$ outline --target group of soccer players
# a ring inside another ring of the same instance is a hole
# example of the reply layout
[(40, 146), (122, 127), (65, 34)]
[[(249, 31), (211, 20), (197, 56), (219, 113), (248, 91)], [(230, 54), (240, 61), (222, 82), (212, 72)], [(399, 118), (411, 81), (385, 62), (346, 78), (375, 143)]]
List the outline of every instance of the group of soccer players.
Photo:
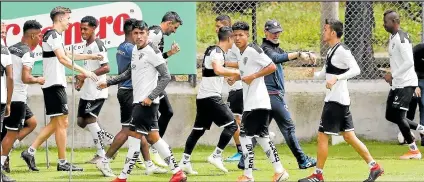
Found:
[[(253, 181), (254, 159), (254, 147), (258, 142), (275, 170), (271, 181), (286, 181), (290, 176), (283, 166), (268, 130), (271, 119), (275, 120), (293, 154), (296, 158), (300, 170), (316, 166), (314, 174), (298, 181), (305, 182), (324, 181), (323, 170), (328, 153), (328, 135), (339, 134), (354, 148), (370, 167), (369, 177), (364, 181), (374, 181), (385, 171), (372, 157), (365, 145), (356, 137), (351, 114), (349, 110), (350, 102), (347, 80), (360, 74), (359, 66), (349, 49), (341, 43), (343, 24), (337, 20), (326, 20), (324, 30), (324, 40), (330, 47), (321, 72), (309, 72), (312, 77), (326, 80), (327, 93), (319, 127), (317, 160), (304, 154), (295, 135), (295, 127), (284, 99), (284, 72), (281, 64), (288, 61), (297, 60), (315, 64), (315, 55), (310, 52), (296, 52), (288, 53), (279, 47), (279, 37), (283, 29), (277, 20), (268, 20), (265, 25), (265, 37), (261, 46), (248, 42), (250, 29), (248, 23), (240, 21), (232, 24), (230, 16), (220, 15), (215, 19), (218, 42), (206, 49), (202, 64), (202, 78), (196, 100), (197, 113), (193, 128), (186, 141), (184, 152), (180, 162), (176, 160), (170, 147), (162, 138), (173, 115), (172, 109), (165, 90), (171, 79), (167, 65), (167, 58), (180, 52), (179, 45), (174, 42), (169, 51), (164, 52), (164, 36), (174, 33), (184, 23), (176, 12), (169, 11), (163, 17), (160, 25), (149, 27), (145, 21), (131, 18), (124, 22), (125, 41), (119, 45), (116, 56), (119, 76), (107, 79), (106, 75), (109, 71), (107, 49), (102, 41), (96, 37), (97, 20), (90, 15), (81, 19), (81, 36), (87, 42), (82, 54), (73, 54), (64, 49), (62, 34), (68, 27), (71, 12), (69, 8), (58, 6), (51, 11), (50, 16), (53, 22), (52, 29), (41, 35), (41, 24), (35, 20), (28, 20), (23, 27), (23, 37), (20, 43), (7, 47), (2, 40), (1, 55), (1, 110), (7, 132), (2, 129), (1, 172), (2, 181), (14, 181), (2, 172), (10, 172), (8, 156), (16, 140), (20, 141), (33, 131), (37, 124), (33, 115), (26, 103), (28, 84), (42, 84), (46, 115), (52, 119), (41, 131), (30, 147), (21, 153), (30, 170), (38, 171), (34, 157), (38, 147), (54, 133), (58, 150), (57, 171), (84, 171), (80, 167), (72, 165), (66, 160), (66, 148), (68, 120), (65, 67), (78, 72), (74, 86), (81, 94), (78, 109), (78, 126), (90, 132), (97, 151), (93, 159), (87, 162), (94, 164), (106, 178), (115, 176), (109, 164), (123, 144), (128, 141), (129, 147), (123, 169), (113, 182), (125, 182), (135, 165), (146, 169), (146, 175), (168, 172), (161, 167), (168, 167), (172, 173), (171, 182), (187, 181), (187, 174), (196, 175), (190, 160), (197, 141), (214, 123), (223, 129), (215, 149), (206, 161), (226, 173), (222, 153), (233, 137), (238, 151), (233, 160), (239, 160), (238, 167), (244, 171), (237, 181)], [(398, 125), (411, 149), (400, 159), (420, 159), (421, 155), (410, 132), (412, 128), (424, 134), (424, 127), (405, 118), (406, 112), (418, 81), (414, 69), (411, 44), (408, 35), (399, 29), (399, 15), (393, 11), (387, 11), (384, 15), (384, 28), (392, 34), (389, 46), (391, 72), (385, 75), (385, 80), (392, 86), (387, 103), (386, 119)], [(119, 102), (122, 129), (114, 136), (100, 127), (98, 117), (108, 94), (107, 87), (118, 84), (117, 98)], [(31, 71), (37, 56), (32, 50), (42, 41), (43, 59), (43, 77), (33, 77)], [(225, 83), (231, 86), (227, 105), (223, 100), (221, 91)], [(72, 59), (85, 61), (83, 67), (72, 63)], [(5, 31), (2, 24), (2, 37)], [(105, 151), (105, 144), (110, 147)]]

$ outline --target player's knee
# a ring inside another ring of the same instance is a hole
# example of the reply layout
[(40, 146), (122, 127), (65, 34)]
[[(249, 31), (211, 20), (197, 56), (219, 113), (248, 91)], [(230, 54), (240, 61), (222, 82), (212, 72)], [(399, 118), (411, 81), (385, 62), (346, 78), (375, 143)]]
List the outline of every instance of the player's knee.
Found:
[(60, 117), (59, 119), (58, 117), (57, 123), (57, 127), (64, 129), (68, 128), (69, 122), (68, 124), (68, 119), (65, 117)]
[(227, 132), (225, 133), (232, 135), (237, 131), (238, 127), (234, 122), (232, 123), (224, 128), (223, 132)]
[(147, 134), (147, 139), (148, 143), (153, 144), (155, 143), (161, 138), (158, 132), (154, 131), (156, 132), (149, 132), (148, 136)]
[(77, 125), (83, 129), (85, 128), (87, 124), (85, 123), (84, 119), (79, 117), (77, 120)]
[(25, 125), (26, 124), (28, 128), (35, 129), (37, 126), (37, 120), (36, 122), (35, 117), (33, 117), (29, 118), (29, 119), (25, 121)]
[(352, 132), (345, 132), (342, 134), (344, 139), (347, 143), (349, 143), (355, 140), (356, 138), (355, 134)]

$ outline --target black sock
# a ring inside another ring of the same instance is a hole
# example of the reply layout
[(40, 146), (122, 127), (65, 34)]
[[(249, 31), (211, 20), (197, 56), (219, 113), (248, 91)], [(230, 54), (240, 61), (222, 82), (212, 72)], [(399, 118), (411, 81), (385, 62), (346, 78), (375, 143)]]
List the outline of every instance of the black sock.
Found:
[(240, 144), (236, 144), (237, 150), (238, 153), (242, 154), (242, 148)]

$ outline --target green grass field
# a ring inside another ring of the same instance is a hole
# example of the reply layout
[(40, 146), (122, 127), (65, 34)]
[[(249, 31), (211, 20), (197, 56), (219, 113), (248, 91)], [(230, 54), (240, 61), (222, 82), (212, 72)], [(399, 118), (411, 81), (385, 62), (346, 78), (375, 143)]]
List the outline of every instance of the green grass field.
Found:
[[(402, 161), (397, 158), (406, 151), (406, 146), (402, 146), (392, 143), (380, 143), (368, 141), (366, 144), (374, 157), (385, 169), (385, 174), (378, 181), (424, 181), (424, 162), (421, 160)], [(330, 154), (324, 170), (324, 174), (326, 181), (363, 181), (368, 175), (368, 167), (361, 159), (351, 147), (346, 144), (339, 145), (330, 147)], [(36, 161), (41, 172), (29, 172), (23, 160), (19, 157), (22, 149), (17, 149), (11, 155), (11, 166), (12, 172), (8, 175), (19, 181), (68, 181), (68, 172), (56, 172), (56, 149), (50, 149), (49, 156), (51, 160), (51, 165), (50, 169), (46, 169), (45, 156), (45, 151), (41, 149), (37, 153)], [(235, 163), (224, 163), (230, 172), (228, 174), (224, 174), (214, 167), (206, 162), (206, 158), (213, 151), (213, 147), (197, 146), (192, 157), (193, 168), (198, 171), (200, 175), (194, 176), (188, 176), (188, 181), (236, 181), (237, 177), (242, 174), (242, 171), (238, 170)], [(93, 156), (95, 150), (89, 149), (75, 150), (75, 163), (84, 168), (85, 172), (73, 172), (73, 181), (109, 181), (114, 178), (104, 178), (93, 164), (83, 164)], [(278, 145), (278, 150), (284, 166), (288, 171), (290, 175), (289, 181), (296, 181), (300, 178), (310, 175), (313, 169), (301, 170), (297, 169), (297, 163), (286, 145)], [(256, 181), (270, 181), (273, 174), (272, 167), (260, 147), (256, 147), (255, 166), (259, 168), (259, 171), (254, 171), (254, 176)], [(171, 173), (161, 175), (145, 176), (143, 170), (139, 169), (135, 169), (127, 181), (169, 181)], [(127, 149), (121, 149), (119, 154), (115, 161), (112, 162), (111, 166), (115, 174), (119, 174), (122, 169)], [(316, 157), (316, 143), (311, 143), (303, 143), (302, 147), (307, 154)], [(225, 158), (231, 155), (235, 152), (235, 147), (229, 146), (224, 153)], [(182, 154), (182, 148), (174, 149), (174, 154), (179, 162)], [(424, 151), (423, 147), (419, 148)]]

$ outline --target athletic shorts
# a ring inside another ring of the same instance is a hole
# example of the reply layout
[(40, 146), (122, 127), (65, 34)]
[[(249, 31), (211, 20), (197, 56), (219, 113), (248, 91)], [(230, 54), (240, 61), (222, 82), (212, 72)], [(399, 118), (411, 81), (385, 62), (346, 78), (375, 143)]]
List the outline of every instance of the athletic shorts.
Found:
[(35, 115), (33, 113), (27, 104), (25, 104), (25, 121), (29, 119)]
[(349, 106), (343, 105), (339, 103), (335, 102), (325, 102), (324, 107), (322, 113), (320, 124), (318, 131), (321, 132), (328, 134), (337, 135), (341, 132), (352, 131), (354, 130), (353, 120), (352, 119), (352, 115), (349, 109)]
[(137, 103), (133, 105), (132, 118), (132, 119), (129, 124), (130, 124), (130, 130), (135, 131), (144, 135), (149, 135), (147, 134), (151, 131), (159, 131), (158, 122), (158, 112), (159, 104), (154, 104), (153, 102), (151, 106), (142, 106), (141, 103)]
[(228, 95), (227, 103), (229, 104), (229, 108), (230, 108), (233, 114), (237, 115), (241, 115), (243, 112), (243, 90), (241, 89), (237, 89), (239, 90), (233, 90), (229, 92), (229, 97)]
[(1, 108), (0, 113), (1, 115), (0, 116), (1, 126), (0, 131), (3, 132), (3, 123), (5, 112), (6, 106), (5, 108), (6, 104), (1, 104), (1, 106), (0, 110)]
[(8, 130), (17, 131), (19, 131), (23, 127), (25, 119), (26, 108), (26, 104), (23, 102), (16, 102), (12, 101), (11, 106), (11, 111), (10, 116), (5, 118), (4, 121), (5, 128)]
[(261, 137), (265, 137), (269, 136), (268, 128), (270, 123), (269, 118), (270, 114), (270, 110), (266, 109), (256, 109), (254, 110), (248, 111), (244, 111), (242, 117), (240, 128), (240, 136)]
[(42, 88), (43, 92), (46, 111), (46, 115), (51, 117), (56, 116), (64, 115), (68, 115), (67, 95), (65, 89), (66, 88), (61, 85), (53, 85), (53, 86), (46, 88)]
[(128, 128), (132, 117), (133, 107), (133, 89), (120, 89), (122, 88), (118, 89), (117, 96), (120, 106), (120, 110), (121, 122), (122, 126), (127, 126)]
[(97, 118), (98, 118), (100, 112), (105, 101), (105, 99), (88, 100), (80, 99), (78, 109), (78, 113), (77, 117), (86, 118), (91, 116)]
[(220, 127), (224, 127), (234, 122), (234, 117), (229, 107), (224, 102), (221, 97), (216, 96), (214, 97), (209, 97), (200, 99), (196, 99), (197, 112), (195, 121), (193, 129), (198, 130), (209, 130), (213, 122), (214, 123)]
[(406, 87), (404, 88), (397, 88), (393, 90), (390, 90), (387, 101), (386, 108), (386, 112), (392, 112), (392, 109), (400, 109), (408, 111), (409, 109), (409, 105), (415, 92), (416, 87)]

